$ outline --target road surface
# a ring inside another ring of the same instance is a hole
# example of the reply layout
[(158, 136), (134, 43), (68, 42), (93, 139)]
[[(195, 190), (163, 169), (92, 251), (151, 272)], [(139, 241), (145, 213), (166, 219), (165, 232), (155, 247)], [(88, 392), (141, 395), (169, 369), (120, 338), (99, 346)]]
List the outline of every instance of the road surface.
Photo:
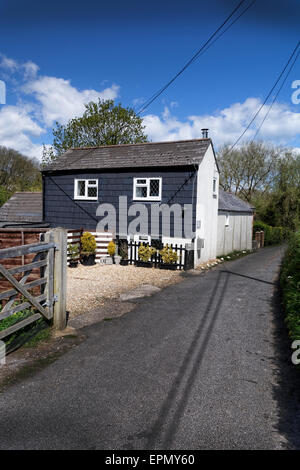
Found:
[(298, 403), (299, 383), (290, 362), (290, 355), (279, 305), (277, 281), (283, 250), (282, 246), (265, 249), (235, 261), (226, 263), (204, 274), (188, 274), (183, 282), (166, 288), (150, 297), (137, 300), (134, 310), (122, 317), (85, 328), (87, 339), (34, 376), (10, 387), (0, 395), (0, 408), (1, 424), (0, 449), (264, 449), (299, 448), (300, 414)]

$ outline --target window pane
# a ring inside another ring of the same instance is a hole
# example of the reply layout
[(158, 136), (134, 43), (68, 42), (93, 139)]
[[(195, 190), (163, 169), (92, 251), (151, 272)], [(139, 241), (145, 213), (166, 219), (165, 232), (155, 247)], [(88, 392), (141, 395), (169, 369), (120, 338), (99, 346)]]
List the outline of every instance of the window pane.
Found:
[(146, 179), (137, 179), (137, 184), (146, 184)]
[(85, 181), (78, 181), (78, 196), (85, 196)]
[(159, 196), (159, 192), (160, 180), (157, 179), (153, 180), (154, 179), (150, 180), (150, 196), (157, 197)]
[(95, 187), (88, 187), (88, 197), (97, 197), (97, 188)]
[(146, 198), (147, 196), (147, 187), (136, 187), (136, 197), (141, 198)]
[(88, 184), (91, 185), (96, 185), (96, 180), (88, 180)]

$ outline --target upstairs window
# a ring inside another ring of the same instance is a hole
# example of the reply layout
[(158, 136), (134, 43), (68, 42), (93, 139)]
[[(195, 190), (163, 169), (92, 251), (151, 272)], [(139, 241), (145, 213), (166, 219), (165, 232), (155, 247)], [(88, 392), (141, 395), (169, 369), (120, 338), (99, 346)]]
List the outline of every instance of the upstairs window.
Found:
[(74, 186), (74, 199), (85, 200), (98, 200), (98, 180), (96, 179), (75, 179)]
[(161, 200), (161, 194), (162, 178), (134, 178), (134, 182), (133, 197), (136, 200), (142, 200), (157, 201)]

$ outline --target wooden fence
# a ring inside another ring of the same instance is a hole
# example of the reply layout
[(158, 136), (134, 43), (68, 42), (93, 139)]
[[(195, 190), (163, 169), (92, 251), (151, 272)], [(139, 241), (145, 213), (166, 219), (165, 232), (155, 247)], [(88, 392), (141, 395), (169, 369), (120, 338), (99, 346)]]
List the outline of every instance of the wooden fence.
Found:
[[(54, 326), (59, 329), (63, 329), (66, 324), (66, 277), (67, 255), (67, 232), (63, 229), (53, 229), (45, 234), (44, 241), (40, 242), (0, 249), (0, 276), (10, 284), (10, 288), (0, 293), (1, 308), (0, 313), (0, 322), (16, 313), (26, 311), (28, 316), (9, 327), (0, 331), (0, 340), (6, 337), (43, 317), (49, 321), (53, 319)], [(4, 262), (16, 258), (25, 258), (28, 256), (33, 257), (29, 262), (9, 268), (5, 267)], [(33, 270), (39, 270), (39, 277), (30, 282), (29, 278)], [(32, 290), (38, 287), (39, 291), (38, 296)]]
[(113, 234), (110, 232), (91, 232), (95, 237), (97, 246), (96, 251), (96, 262), (99, 262), (101, 257), (103, 257), (108, 254), (107, 253), (107, 248), (110, 241), (113, 240)]
[[(50, 229), (36, 228), (24, 228), (20, 229), (16, 228), (9, 228), (7, 229), (0, 229), (0, 249), (4, 249), (20, 245), (26, 245), (43, 241), (44, 234)], [(107, 248), (108, 244), (113, 238), (113, 234), (109, 232), (90, 232), (95, 236), (97, 245), (96, 252), (96, 262), (99, 262), (101, 257), (107, 255)], [(1, 263), (8, 269), (27, 264), (31, 262), (35, 256), (29, 253), (23, 255), (5, 260)], [(80, 239), (85, 230), (81, 228), (67, 230), (67, 244), (75, 245), (79, 244), (79, 257), (75, 260), (79, 261), (81, 250), (81, 244)], [(28, 282), (33, 281), (39, 278), (39, 268), (35, 268), (29, 273)], [(1, 292), (9, 288), (10, 284), (6, 278), (0, 278), (0, 292)], [(67, 259), (70, 260), (69, 253)]]
[[(78, 252), (78, 256), (77, 258), (73, 258), (72, 257), (73, 261), (78, 261), (80, 260), (81, 248), (81, 237), (83, 233), (83, 228), (75, 230), (76, 229), (69, 229), (67, 232), (67, 242), (68, 246), (70, 245), (75, 246), (73, 245), (78, 245), (79, 250)], [(67, 255), (67, 259), (68, 263), (70, 260), (70, 256), (68, 251)]]
[[(168, 244), (168, 246), (172, 248), (172, 250), (176, 252), (177, 256), (177, 262), (173, 264), (178, 270), (187, 269), (187, 251), (185, 247), (181, 245), (174, 244)], [(135, 264), (139, 259), (138, 254), (138, 250), (140, 246), (144, 244), (143, 242), (132, 242), (132, 241), (128, 243), (128, 264)], [(161, 256), (159, 252), (160, 251), (155, 245), (156, 250), (155, 254), (151, 257), (151, 261), (154, 267), (159, 267), (164, 264)], [(150, 246), (151, 248), (151, 244), (147, 244)]]

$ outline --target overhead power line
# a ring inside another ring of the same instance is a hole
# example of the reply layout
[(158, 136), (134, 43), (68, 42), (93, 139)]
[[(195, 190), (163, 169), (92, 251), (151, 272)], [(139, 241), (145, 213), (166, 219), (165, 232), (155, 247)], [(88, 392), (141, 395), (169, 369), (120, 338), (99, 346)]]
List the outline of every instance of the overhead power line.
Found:
[(260, 130), (267, 118), (273, 106), (276, 101), (278, 96), (282, 89), (296, 62), (300, 54), (300, 48), (296, 56), (287, 73), (285, 77), (272, 102), (268, 109), (268, 110), (264, 117), (255, 134), (252, 140), (255, 140)]
[[(164, 92), (183, 72), (201, 55), (229, 29), (249, 8), (254, 4), (256, 0), (252, 0), (252, 2), (235, 19), (222, 31), (224, 27), (245, 2), (247, 0), (241, 0), (238, 4), (226, 19), (192, 57), (176, 74), (173, 78), (172, 78), (161, 88), (148, 99), (140, 108), (137, 112), (137, 114), (141, 114), (143, 112)], [(221, 33), (218, 35), (219, 31)]]
[(292, 61), (294, 56), (297, 55), (296, 60), (298, 57), (299, 53), (297, 54), (297, 51), (299, 47), (300, 43), (300, 41), (298, 41), (298, 42), (292, 53), (289, 58), (286, 64), (280, 73), (274, 84), (261, 105), (252, 118), (247, 126), (238, 138), (230, 148), (226, 151), (224, 155), (226, 155), (234, 149), (234, 148), (245, 134), (253, 123), (257, 117), (264, 107), (273, 92), (277, 86), (288, 67)]

